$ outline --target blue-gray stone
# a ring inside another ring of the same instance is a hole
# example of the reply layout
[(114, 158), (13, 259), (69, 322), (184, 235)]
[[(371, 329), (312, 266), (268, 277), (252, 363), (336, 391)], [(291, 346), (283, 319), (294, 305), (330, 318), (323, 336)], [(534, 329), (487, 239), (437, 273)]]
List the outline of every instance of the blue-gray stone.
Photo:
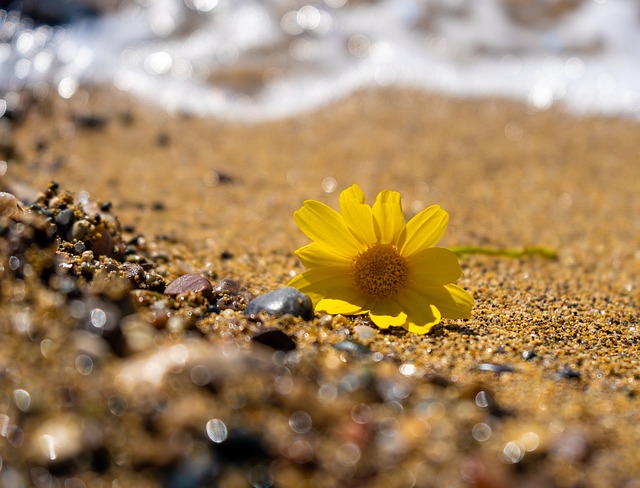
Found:
[(313, 306), (309, 297), (303, 293), (292, 287), (285, 287), (259, 296), (252, 300), (245, 309), (244, 314), (247, 315), (259, 314), (261, 311), (271, 315), (282, 315), (289, 314), (301, 317), (305, 320), (311, 320), (314, 315)]

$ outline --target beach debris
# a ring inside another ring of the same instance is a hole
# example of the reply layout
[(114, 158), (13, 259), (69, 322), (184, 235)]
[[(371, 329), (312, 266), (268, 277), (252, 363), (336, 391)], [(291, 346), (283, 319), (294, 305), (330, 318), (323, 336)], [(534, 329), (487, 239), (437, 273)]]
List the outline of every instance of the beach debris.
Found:
[(247, 316), (264, 312), (270, 315), (284, 315), (288, 314), (301, 317), (305, 320), (309, 320), (313, 319), (313, 306), (309, 297), (303, 293), (292, 287), (285, 287), (261, 295), (252, 300), (246, 307), (245, 312)]
[(210, 282), (199, 274), (192, 273), (183, 275), (171, 282), (165, 289), (165, 295), (175, 298), (189, 292), (198, 293), (208, 299), (212, 297), (212, 292), (213, 288)]

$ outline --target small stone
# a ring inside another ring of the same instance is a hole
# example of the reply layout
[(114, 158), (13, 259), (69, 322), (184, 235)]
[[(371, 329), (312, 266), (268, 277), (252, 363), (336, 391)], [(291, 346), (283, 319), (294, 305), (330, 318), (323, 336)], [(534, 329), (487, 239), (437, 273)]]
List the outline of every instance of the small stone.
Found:
[(580, 372), (573, 370), (569, 368), (565, 368), (560, 370), (555, 374), (555, 379), (558, 380), (562, 379), (579, 380), (581, 379), (581, 375)]
[(313, 317), (313, 306), (309, 297), (292, 287), (285, 287), (259, 296), (252, 300), (245, 309), (245, 315), (259, 314), (261, 311), (271, 315), (282, 315), (289, 314), (301, 317), (305, 320), (311, 320)]
[(11, 218), (20, 215), (22, 211), (18, 200), (13, 194), (5, 192), (0, 192), (0, 216)]
[(482, 363), (476, 367), (476, 370), (481, 371), (490, 372), (498, 374), (508, 372), (514, 372), (513, 367), (507, 365), (488, 363)]
[(72, 241), (77, 240), (79, 241), (85, 239), (89, 235), (91, 228), (91, 224), (86, 220), (80, 220), (75, 222), (71, 228), (70, 235), (68, 240)]
[(370, 353), (370, 349), (362, 344), (352, 340), (346, 340), (336, 343), (333, 347), (337, 350), (356, 355), (366, 355)]
[(374, 339), (377, 335), (377, 331), (371, 327), (364, 325), (360, 325), (355, 327), (355, 331), (359, 338), (364, 341), (369, 341)]
[(62, 230), (66, 230), (72, 223), (74, 219), (74, 211), (68, 208), (63, 210), (56, 216), (55, 221), (58, 226), (62, 228)]
[(533, 359), (538, 356), (534, 350), (527, 350), (522, 353), (523, 360), (524, 359), (527, 361), (529, 361)]
[(279, 329), (270, 329), (258, 333), (253, 336), (252, 341), (265, 345), (279, 351), (289, 352), (296, 348), (296, 344), (291, 337)]
[(217, 296), (218, 295), (236, 295), (241, 291), (242, 285), (237, 281), (229, 278), (225, 278), (220, 280), (213, 289), (213, 294)]
[(86, 246), (83, 241), (79, 241), (75, 243), (74, 243), (73, 247), (74, 253), (78, 254), (79, 255), (83, 254), (86, 250)]
[(169, 283), (165, 290), (165, 295), (175, 298), (177, 296), (189, 292), (201, 293), (206, 298), (211, 298), (213, 289), (211, 283), (205, 278), (198, 274), (186, 274)]
[(92, 248), (98, 256), (104, 255), (110, 257), (114, 256), (114, 238), (104, 224), (101, 224), (95, 227), (93, 239), (91, 246)]
[(249, 302), (251, 302), (255, 297), (249, 290), (238, 281), (228, 278), (224, 278), (217, 283), (213, 290), (213, 296), (218, 299), (215, 305), (221, 310), (229, 309), (236, 310), (243, 310)]
[(130, 280), (135, 283), (143, 283), (145, 276), (145, 272), (143, 268), (139, 264), (133, 263), (124, 263), (123, 267), (125, 271), (125, 276)]

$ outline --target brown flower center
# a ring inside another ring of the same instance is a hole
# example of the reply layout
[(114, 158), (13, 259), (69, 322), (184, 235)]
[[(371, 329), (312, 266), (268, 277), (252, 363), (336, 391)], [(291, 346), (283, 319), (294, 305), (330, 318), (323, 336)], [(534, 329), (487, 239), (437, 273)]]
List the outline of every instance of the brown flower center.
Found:
[(407, 261), (397, 250), (394, 246), (387, 244), (375, 244), (357, 255), (353, 260), (351, 266), (351, 275), (355, 286), (371, 297), (379, 298), (393, 296), (406, 284), (408, 272)]

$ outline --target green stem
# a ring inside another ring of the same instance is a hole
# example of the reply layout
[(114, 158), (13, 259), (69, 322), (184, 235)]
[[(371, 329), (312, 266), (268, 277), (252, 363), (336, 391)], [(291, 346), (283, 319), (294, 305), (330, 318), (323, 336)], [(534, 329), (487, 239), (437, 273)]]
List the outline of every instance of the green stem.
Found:
[(537, 246), (533, 246), (520, 248), (501, 249), (499, 248), (490, 248), (479, 246), (456, 246), (448, 248), (459, 257), (464, 255), (475, 254), (515, 258), (537, 255), (547, 259), (551, 259), (555, 260), (558, 256), (556, 251), (550, 248)]

